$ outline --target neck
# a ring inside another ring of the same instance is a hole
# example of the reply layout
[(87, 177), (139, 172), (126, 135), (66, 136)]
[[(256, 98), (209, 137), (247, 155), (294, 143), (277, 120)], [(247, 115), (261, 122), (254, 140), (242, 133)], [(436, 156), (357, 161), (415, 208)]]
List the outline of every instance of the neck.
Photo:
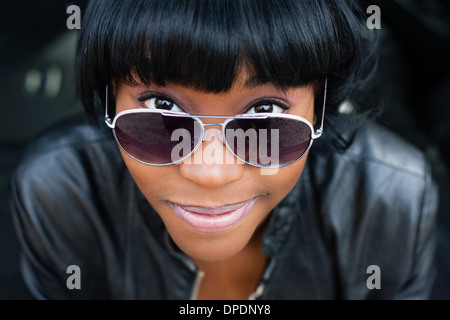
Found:
[(199, 269), (204, 273), (198, 296), (198, 300), (207, 299), (211, 300), (218, 299), (224, 300), (229, 299), (246, 300), (255, 290), (264, 272), (267, 262), (267, 258), (262, 249), (262, 239), (264, 228), (259, 228), (255, 233), (249, 242), (240, 252), (226, 260), (218, 262), (214, 262), (194, 261)]

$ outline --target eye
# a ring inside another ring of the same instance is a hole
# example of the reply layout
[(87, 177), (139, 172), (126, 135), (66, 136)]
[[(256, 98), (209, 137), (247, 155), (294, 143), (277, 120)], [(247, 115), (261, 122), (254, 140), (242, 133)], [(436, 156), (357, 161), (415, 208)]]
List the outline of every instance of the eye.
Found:
[(182, 112), (182, 110), (176, 104), (169, 100), (164, 98), (155, 97), (151, 97), (151, 98), (144, 100), (143, 103), (144, 106), (150, 109), (158, 109), (171, 111), (178, 112)]
[(261, 101), (263, 102), (258, 102), (255, 106), (254, 104), (251, 108), (250, 107), (246, 113), (246, 114), (267, 113), (283, 113), (283, 111), (285, 111), (289, 109), (289, 107), (279, 102), (275, 103), (272, 101)]

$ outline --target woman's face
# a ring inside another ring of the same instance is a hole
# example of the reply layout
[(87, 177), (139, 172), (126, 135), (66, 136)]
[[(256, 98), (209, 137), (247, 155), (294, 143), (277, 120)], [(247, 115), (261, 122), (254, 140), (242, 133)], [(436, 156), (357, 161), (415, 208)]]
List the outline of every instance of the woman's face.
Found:
[[(124, 161), (135, 181), (143, 194), (162, 219), (175, 243), (192, 259), (205, 262), (222, 261), (237, 254), (250, 242), (258, 227), (262, 225), (271, 211), (291, 190), (301, 175), (307, 156), (288, 166), (276, 169), (263, 169), (251, 166), (238, 161), (225, 161), (225, 157), (234, 157), (219, 138), (220, 126), (207, 126), (208, 137), (192, 156), (191, 160), (177, 165), (162, 166), (158, 167), (144, 164), (133, 159), (121, 150)], [(244, 76), (241, 76), (231, 89), (225, 93), (207, 93), (171, 83), (164, 86), (130, 86), (121, 82), (115, 87), (117, 112), (135, 108), (156, 107), (198, 115), (232, 116), (240, 114), (266, 111), (287, 113), (307, 118), (312, 124), (314, 111), (314, 91), (312, 85), (283, 91), (270, 84), (254, 86), (247, 86)], [(212, 153), (206, 150), (223, 150), (223, 161), (218, 161), (217, 157), (206, 159)], [(203, 123), (218, 123), (217, 119), (203, 119)]]

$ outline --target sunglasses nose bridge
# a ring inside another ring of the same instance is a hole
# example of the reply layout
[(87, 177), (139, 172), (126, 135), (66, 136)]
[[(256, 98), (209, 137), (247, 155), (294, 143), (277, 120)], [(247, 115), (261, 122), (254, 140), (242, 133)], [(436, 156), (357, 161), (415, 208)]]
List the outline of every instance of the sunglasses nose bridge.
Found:
[[(203, 136), (202, 141), (205, 141), (209, 137), (208, 133), (210, 129), (207, 128), (209, 127), (214, 127), (219, 126), (223, 127), (224, 124), (222, 123), (215, 123), (207, 124), (203, 123), (204, 131), (204, 132)], [(218, 130), (217, 135), (220, 141), (223, 142), (225, 141), (221, 130)]]

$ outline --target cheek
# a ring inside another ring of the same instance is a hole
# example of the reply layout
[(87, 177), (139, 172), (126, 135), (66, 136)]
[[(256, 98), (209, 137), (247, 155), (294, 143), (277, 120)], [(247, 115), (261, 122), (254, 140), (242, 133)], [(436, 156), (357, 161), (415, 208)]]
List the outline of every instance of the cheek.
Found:
[(259, 181), (266, 186), (268, 190), (270, 190), (269, 198), (277, 201), (281, 201), (291, 190), (295, 185), (300, 177), (302, 173), (307, 159), (307, 154), (302, 159), (288, 166), (276, 169), (267, 169), (267, 171), (262, 171), (265, 173), (259, 175)]
[(129, 156), (120, 148), (121, 155), (129, 171), (137, 185), (141, 191), (145, 196), (149, 202), (154, 202), (152, 201), (157, 195), (159, 190), (168, 188), (172, 180), (168, 177), (174, 175), (169, 172), (174, 170), (174, 166), (160, 167), (147, 165), (133, 159)]

